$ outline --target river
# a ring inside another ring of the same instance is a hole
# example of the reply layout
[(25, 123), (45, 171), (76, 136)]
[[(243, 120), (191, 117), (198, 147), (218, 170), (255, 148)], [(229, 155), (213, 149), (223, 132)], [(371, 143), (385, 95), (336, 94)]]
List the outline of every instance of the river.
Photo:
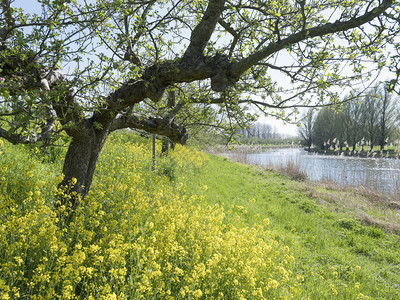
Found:
[[(364, 186), (373, 189), (377, 189), (382, 192), (389, 193), (400, 192), (400, 160), (395, 159), (375, 158), (363, 158), (342, 156), (320, 155), (312, 154), (300, 149), (292, 148), (285, 148), (281, 149), (274, 149), (270, 151), (261, 153), (241, 154), (233, 154), (243, 162), (250, 164), (267, 166), (277, 168), (284, 167), (289, 164), (295, 165), (302, 172), (306, 174), (310, 181), (332, 181), (340, 185), (347, 186)], [(227, 156), (233, 156), (232, 153)]]

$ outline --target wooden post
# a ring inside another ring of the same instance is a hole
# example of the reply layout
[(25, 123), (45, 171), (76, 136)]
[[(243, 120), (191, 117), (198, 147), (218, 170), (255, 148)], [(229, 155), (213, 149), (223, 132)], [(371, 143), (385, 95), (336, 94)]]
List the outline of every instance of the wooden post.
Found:
[(161, 155), (165, 156), (166, 158), (169, 154), (169, 150), (170, 142), (168, 138), (167, 137), (163, 137), (162, 140), (162, 144)]
[(153, 165), (152, 167), (155, 172), (156, 169), (156, 163), (157, 165), (156, 156), (156, 134), (153, 134), (153, 141), (152, 145), (153, 159)]

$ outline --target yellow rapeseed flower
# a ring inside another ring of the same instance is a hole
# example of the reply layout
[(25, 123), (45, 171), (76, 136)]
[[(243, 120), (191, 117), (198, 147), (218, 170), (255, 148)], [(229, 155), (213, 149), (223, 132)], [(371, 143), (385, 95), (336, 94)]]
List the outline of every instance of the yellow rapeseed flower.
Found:
[(198, 289), (193, 292), (193, 296), (197, 299), (201, 297), (202, 297), (203, 294), (201, 290), (199, 289)]
[(21, 266), (22, 262), (23, 264), (23, 260), (20, 256), (16, 256), (15, 258), (14, 256), (15, 261), (17, 262), (18, 266)]

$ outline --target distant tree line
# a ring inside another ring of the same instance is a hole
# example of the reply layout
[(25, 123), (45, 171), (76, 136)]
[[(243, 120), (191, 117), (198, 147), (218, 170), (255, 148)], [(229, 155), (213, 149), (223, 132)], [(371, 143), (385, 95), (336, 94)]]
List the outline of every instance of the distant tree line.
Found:
[(277, 138), (281, 138), (282, 136), (281, 134), (277, 132), (276, 128), (269, 124), (265, 123), (256, 123), (251, 126), (249, 126), (243, 129), (241, 129), (239, 133), (244, 137), (242, 138), (253, 138), (253, 137), (258, 139)]
[(289, 136), (285, 134), (280, 133), (275, 126), (267, 123), (256, 122), (250, 126), (243, 128), (238, 131), (238, 136), (237, 140), (244, 144), (272, 144), (274, 145), (291, 144), (299, 142), (297, 137)]
[(304, 146), (310, 148), (313, 146), (323, 149), (339, 150), (355, 151), (357, 147), (361, 147), (362, 151), (372, 150), (374, 146), (379, 146), (382, 151), (387, 144), (393, 141), (398, 133), (399, 113), (396, 98), (390, 94), (384, 85), (377, 85), (361, 97), (349, 96), (347, 102), (345, 98), (340, 109), (326, 108), (321, 109), (318, 113), (313, 109), (309, 110), (307, 114), (303, 120), (299, 129), (299, 133)]

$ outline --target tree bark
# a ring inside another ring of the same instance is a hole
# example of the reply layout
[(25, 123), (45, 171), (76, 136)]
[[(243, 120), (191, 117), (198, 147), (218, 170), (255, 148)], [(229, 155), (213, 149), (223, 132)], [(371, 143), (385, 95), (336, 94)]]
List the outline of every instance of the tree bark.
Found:
[(91, 186), (95, 169), (102, 149), (108, 135), (108, 130), (97, 131), (92, 128), (89, 128), (87, 134), (79, 137), (74, 137), (70, 144), (64, 161), (63, 172), (64, 177), (58, 187), (63, 193), (60, 194), (59, 205), (64, 205), (69, 206), (73, 211), (79, 204), (79, 200), (86, 196)]

